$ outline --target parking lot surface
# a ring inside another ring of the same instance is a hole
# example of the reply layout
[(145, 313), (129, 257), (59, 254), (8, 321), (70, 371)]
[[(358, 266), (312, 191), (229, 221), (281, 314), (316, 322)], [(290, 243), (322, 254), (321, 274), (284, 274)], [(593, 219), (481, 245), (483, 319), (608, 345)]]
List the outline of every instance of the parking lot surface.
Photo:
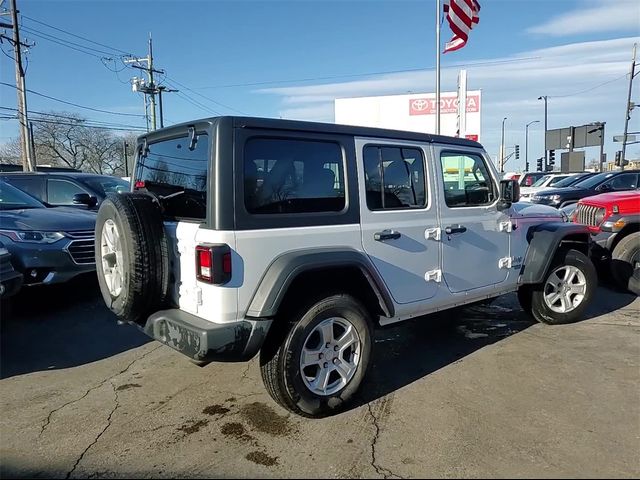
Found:
[(514, 294), (503, 297), (486, 306), (474, 306), (438, 317), (427, 317), (377, 331), (373, 364), (356, 405), (344, 413), (323, 420), (308, 420), (287, 413), (272, 402), (262, 386), (257, 358), (248, 363), (196, 366), (172, 349), (151, 341), (131, 326), (118, 326), (101, 301), (94, 278), (84, 278), (62, 287), (24, 291), (14, 300), (12, 316), (4, 315), (1, 322), (1, 360), (0, 473), (3, 477), (303, 477), (398, 478), (421, 477), (640, 477), (640, 299), (600, 287), (587, 319), (577, 324), (553, 327), (533, 323), (520, 311)]

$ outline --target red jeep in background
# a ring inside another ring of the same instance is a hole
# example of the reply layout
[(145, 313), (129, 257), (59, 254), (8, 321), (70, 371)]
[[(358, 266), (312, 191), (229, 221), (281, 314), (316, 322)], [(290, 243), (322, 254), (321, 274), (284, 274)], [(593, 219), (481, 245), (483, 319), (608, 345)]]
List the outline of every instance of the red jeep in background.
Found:
[(640, 296), (640, 190), (629, 191), (606, 193), (581, 199), (572, 216), (574, 222), (587, 225), (593, 237), (594, 243), (594, 260), (609, 263), (609, 268), (614, 281), (622, 288), (628, 290)]

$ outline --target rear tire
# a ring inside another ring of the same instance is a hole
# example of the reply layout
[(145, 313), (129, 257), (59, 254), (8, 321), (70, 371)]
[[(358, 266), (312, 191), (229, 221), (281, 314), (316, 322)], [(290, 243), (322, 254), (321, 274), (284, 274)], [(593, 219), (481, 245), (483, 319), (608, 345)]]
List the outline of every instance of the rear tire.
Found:
[[(269, 340), (271, 344), (262, 349), (260, 358), (262, 379), (267, 390), (273, 399), (284, 408), (301, 416), (318, 418), (333, 414), (343, 409), (356, 393), (366, 373), (371, 353), (373, 340), (371, 323), (367, 311), (359, 301), (346, 294), (337, 294), (322, 299), (308, 307), (300, 309), (284, 327), (281, 335), (276, 335)], [(351, 339), (347, 339), (347, 332), (351, 332)]]
[(640, 295), (640, 232), (634, 232), (625, 237), (617, 244), (612, 253), (610, 268), (611, 275), (617, 286), (624, 290), (628, 290), (637, 295)]
[(148, 316), (163, 307), (167, 297), (169, 273), (168, 245), (159, 207), (150, 195), (140, 193), (108, 194), (97, 214), (95, 252), (97, 276), (101, 293), (106, 304), (120, 320), (144, 324)]
[(595, 294), (598, 281), (596, 270), (589, 258), (577, 250), (563, 250), (558, 251), (542, 283), (538, 285), (531, 286), (531, 314), (537, 321), (552, 325), (572, 323), (582, 318), (584, 313)]

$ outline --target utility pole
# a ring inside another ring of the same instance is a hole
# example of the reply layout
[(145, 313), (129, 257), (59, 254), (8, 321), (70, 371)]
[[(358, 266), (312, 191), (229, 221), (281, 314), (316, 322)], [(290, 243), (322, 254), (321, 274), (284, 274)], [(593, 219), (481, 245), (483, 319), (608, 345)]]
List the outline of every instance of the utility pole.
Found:
[[(138, 91), (145, 94), (145, 106), (146, 104), (146, 97), (148, 94), (151, 113), (151, 129), (156, 130), (156, 108), (155, 95), (159, 93), (158, 88), (155, 84), (153, 74), (155, 73), (164, 74), (164, 70), (157, 70), (153, 68), (153, 61), (152, 38), (151, 33), (149, 33), (148, 49), (148, 53), (147, 57), (129, 59), (124, 61), (127, 63), (132, 64), (132, 67), (145, 71), (147, 73), (148, 83), (146, 83), (141, 79), (134, 78), (132, 82), (134, 91)], [(146, 63), (146, 66), (136, 65), (138, 63)]]
[(28, 47), (31, 45), (21, 43), (20, 38), (16, 0), (11, 0), (11, 12), (12, 24), (0, 23), (0, 27), (8, 28), (12, 28), (13, 32), (13, 38), (3, 37), (8, 39), (14, 48), (15, 71), (16, 83), (17, 101), (18, 119), (20, 127), (20, 136), (23, 171), (34, 171), (35, 168), (32, 156), (32, 151), (27, 108), (25, 73), (22, 63), (22, 57), (21, 46)]
[(634, 42), (632, 60), (630, 74), (628, 94), (625, 111), (625, 123), (623, 137), (621, 159), (620, 166), (620, 170), (624, 170), (626, 147), (628, 132), (628, 124), (631, 114), (631, 112), (634, 107), (631, 101), (633, 79), (635, 75), (635, 70), (636, 52), (637, 44)]
[(500, 155), (500, 161), (499, 163), (500, 173), (503, 173), (504, 169), (505, 152), (504, 137), (504, 126), (505, 122), (507, 119), (507, 117), (504, 117), (502, 123), (502, 134), (501, 138)]
[(163, 86), (159, 86), (157, 89), (159, 101), (160, 126), (160, 128), (164, 128), (163, 112), (162, 93), (166, 91), (167, 92), (177, 92), (180, 90), (172, 89), (167, 89), (167, 87)]
[(529, 167), (528, 156), (528, 130), (529, 126), (535, 123), (540, 123), (540, 121), (539, 120), (535, 120), (526, 124), (525, 129), (525, 164), (526, 168), (525, 171), (528, 171)]
[(128, 161), (127, 150), (127, 144), (125, 139), (123, 139), (123, 146), (124, 162), (125, 176), (128, 177), (129, 177)]
[(548, 162), (548, 152), (547, 148), (546, 141), (548, 126), (547, 120), (548, 120), (547, 108), (547, 104), (548, 96), (545, 95), (538, 97), (538, 101), (544, 99), (544, 152), (545, 150), (544, 170), (546, 173)]

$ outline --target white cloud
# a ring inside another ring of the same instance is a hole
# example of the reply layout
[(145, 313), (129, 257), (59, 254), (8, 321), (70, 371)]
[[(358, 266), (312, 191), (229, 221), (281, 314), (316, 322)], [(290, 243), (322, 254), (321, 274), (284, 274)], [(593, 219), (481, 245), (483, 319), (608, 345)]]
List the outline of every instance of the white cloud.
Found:
[(541, 24), (528, 29), (528, 33), (556, 36), (564, 36), (587, 33), (606, 32), (640, 31), (640, 7), (637, 0), (600, 0), (593, 6), (585, 8), (584, 2), (580, 2), (580, 7), (557, 16)]
[[(468, 74), (468, 88), (483, 90), (482, 142), (490, 153), (495, 154), (500, 140), (500, 122), (507, 115), (506, 131), (507, 143), (524, 145), (524, 125), (533, 120), (543, 120), (543, 102), (536, 99), (541, 95), (548, 95), (548, 124), (550, 129), (599, 121), (606, 121), (607, 150), (611, 158), (618, 147), (610, 141), (612, 136), (622, 132), (628, 83), (628, 74), (632, 44), (640, 40), (636, 37), (576, 43), (522, 52), (510, 57), (487, 59), (466, 67)], [(285, 118), (316, 121), (333, 121), (334, 98), (427, 92), (434, 91), (435, 76), (433, 70), (425, 70), (371, 76), (363, 79), (319, 84), (259, 89), (258, 93), (279, 96), (281, 104), (280, 115)], [(530, 129), (530, 161), (542, 153), (542, 125), (534, 124)], [(442, 67), (442, 87), (445, 92), (455, 90), (458, 67)], [(640, 147), (634, 145), (629, 152), (640, 157)], [(594, 158), (597, 152), (589, 150), (586, 158)]]

